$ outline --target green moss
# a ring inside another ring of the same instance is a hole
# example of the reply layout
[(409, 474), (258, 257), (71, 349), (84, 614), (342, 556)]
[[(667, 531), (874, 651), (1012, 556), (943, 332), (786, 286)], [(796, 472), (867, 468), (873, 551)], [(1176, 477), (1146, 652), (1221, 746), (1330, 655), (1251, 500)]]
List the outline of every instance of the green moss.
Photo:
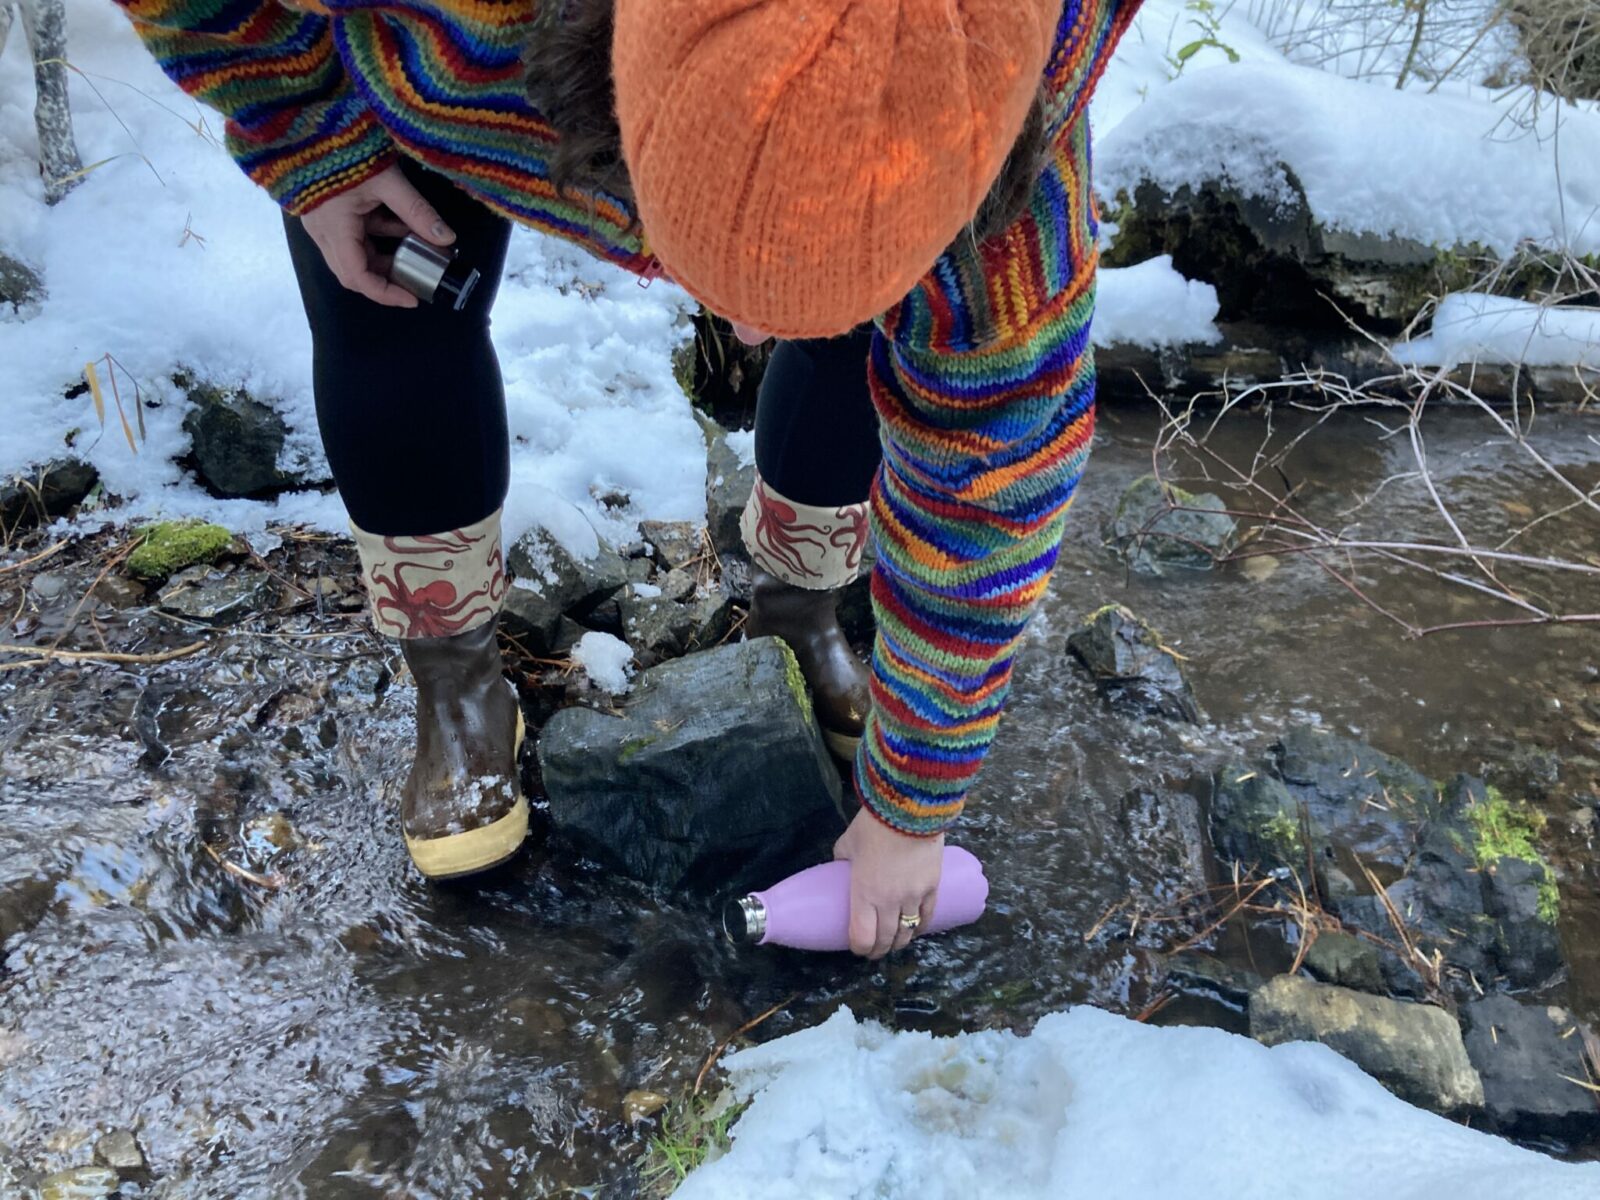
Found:
[(1286, 811), (1279, 809), (1261, 825), (1259, 833), (1263, 840), (1278, 850), (1281, 856), (1286, 856), (1284, 852), (1297, 856), (1303, 852), (1300, 827), (1298, 821)]
[(786, 681), (790, 690), (795, 697), (807, 721), (813, 719), (813, 707), (809, 688), (797, 659), (792, 650), (782, 639), (775, 639), (784, 656)]
[(136, 577), (149, 580), (161, 580), (180, 570), (196, 564), (212, 562), (231, 545), (232, 534), (223, 526), (189, 521), (175, 521), (156, 524), (142, 531), (140, 544), (127, 558), (127, 572)]
[(659, 740), (659, 735), (648, 735), (630, 739), (623, 743), (618, 758), (619, 764), (625, 764), (638, 754)]
[(731, 1144), (730, 1129), (748, 1106), (748, 1102), (736, 1102), (731, 1092), (724, 1091), (714, 1098), (686, 1093), (668, 1105), (662, 1114), (660, 1131), (650, 1139), (641, 1173), (644, 1184), (643, 1195), (654, 1200), (662, 1200), (672, 1194), (690, 1173), (711, 1158), (725, 1152)]
[(1491, 786), (1486, 789), (1485, 799), (1470, 806), (1466, 812), (1474, 832), (1474, 853), (1480, 868), (1487, 868), (1502, 858), (1518, 859), (1541, 867), (1544, 874), (1539, 886), (1538, 915), (1545, 922), (1554, 923), (1559, 917), (1559, 892), (1553, 870), (1538, 850), (1538, 840), (1546, 823), (1546, 816), (1523, 801), (1513, 803), (1496, 787)]

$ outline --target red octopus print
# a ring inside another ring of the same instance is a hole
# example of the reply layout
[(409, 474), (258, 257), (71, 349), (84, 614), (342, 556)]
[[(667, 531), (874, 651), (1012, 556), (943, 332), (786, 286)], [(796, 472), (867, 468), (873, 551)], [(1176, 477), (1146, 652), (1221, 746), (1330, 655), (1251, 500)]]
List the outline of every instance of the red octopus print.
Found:
[[(444, 534), (415, 537), (386, 537), (383, 544), (396, 558), (371, 568), (369, 583), (377, 622), (401, 628), (404, 639), (447, 637), (463, 632), (497, 613), (508, 585), (497, 537), (481, 565), (456, 560), (482, 553), (481, 544), (489, 540), (488, 535), (474, 537), (461, 530)], [(459, 585), (472, 583), (478, 584), (463, 595)]]
[(853, 505), (839, 508), (835, 516), (843, 523), (834, 529), (829, 538), (829, 544), (835, 548), (844, 550), (846, 568), (853, 572), (859, 568), (869, 536), (869, 523), (868, 505)]
[(818, 554), (826, 555), (827, 544), (822, 540), (834, 532), (825, 526), (800, 523), (798, 511), (769, 493), (759, 477), (755, 481), (757, 517), (754, 537), (758, 548), (797, 577), (819, 577), (820, 572), (810, 569), (804, 561), (804, 547), (813, 547)]

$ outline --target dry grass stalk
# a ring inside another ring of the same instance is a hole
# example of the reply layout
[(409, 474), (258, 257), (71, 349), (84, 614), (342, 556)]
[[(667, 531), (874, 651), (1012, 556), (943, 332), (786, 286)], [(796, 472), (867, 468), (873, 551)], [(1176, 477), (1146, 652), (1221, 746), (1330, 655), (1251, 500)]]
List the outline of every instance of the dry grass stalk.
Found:
[(691, 1094), (696, 1096), (700, 1094), (705, 1080), (711, 1069), (732, 1042), (745, 1035), (773, 1016), (793, 1003), (798, 997), (800, 993), (794, 993), (766, 1010), (740, 1027), (717, 1045), (702, 1065), (696, 1076)]

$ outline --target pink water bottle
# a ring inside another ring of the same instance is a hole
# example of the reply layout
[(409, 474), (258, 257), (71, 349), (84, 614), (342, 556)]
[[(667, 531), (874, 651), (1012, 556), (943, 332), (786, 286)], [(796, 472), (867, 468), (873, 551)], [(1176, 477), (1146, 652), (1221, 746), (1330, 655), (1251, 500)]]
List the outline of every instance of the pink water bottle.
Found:
[[(773, 944), (814, 951), (848, 951), (850, 863), (837, 860), (808, 868), (764, 890), (731, 902), (724, 914), (724, 929), (731, 942), (762, 945)], [(956, 847), (945, 847), (941, 880), (933, 917), (920, 934), (936, 933), (974, 922), (984, 911), (989, 887), (981, 864), (971, 853)]]

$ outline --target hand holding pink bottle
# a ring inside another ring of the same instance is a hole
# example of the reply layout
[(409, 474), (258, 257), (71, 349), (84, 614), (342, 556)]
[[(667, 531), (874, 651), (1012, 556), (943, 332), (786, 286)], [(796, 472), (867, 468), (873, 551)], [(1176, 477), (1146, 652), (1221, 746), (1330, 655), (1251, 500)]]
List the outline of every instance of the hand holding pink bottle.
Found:
[[(773, 944), (814, 951), (844, 951), (849, 949), (850, 889), (850, 862), (833, 861), (806, 869), (765, 890), (731, 902), (724, 914), (724, 927), (729, 939), (737, 943), (763, 945)], [(985, 909), (989, 886), (981, 864), (971, 853), (956, 847), (945, 848), (943, 870), (934, 916), (920, 935), (942, 932), (975, 921)]]

